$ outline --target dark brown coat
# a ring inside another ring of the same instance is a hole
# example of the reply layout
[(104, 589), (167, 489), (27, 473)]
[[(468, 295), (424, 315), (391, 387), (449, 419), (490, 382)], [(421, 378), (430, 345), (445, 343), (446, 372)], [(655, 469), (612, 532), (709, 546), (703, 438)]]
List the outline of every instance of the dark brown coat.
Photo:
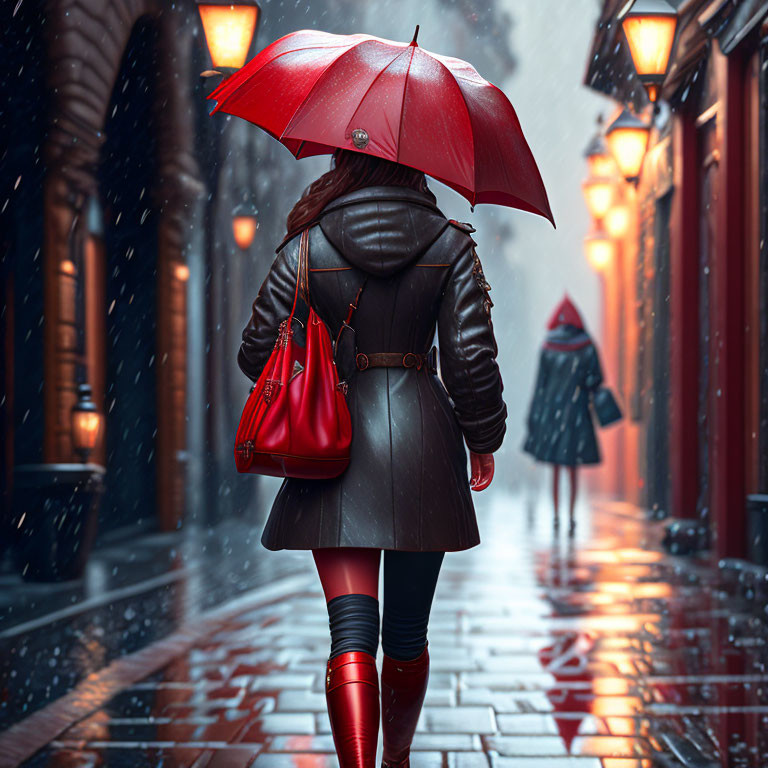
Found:
[[(350, 466), (341, 477), (323, 481), (285, 480), (277, 496), (261, 540), (268, 549), (308, 549), (326, 547), (367, 547), (415, 551), (468, 549), (480, 542), (468, 480), (466, 445), (480, 453), (497, 451), (504, 437), (506, 416), (485, 280), (467, 226), (450, 224), (436, 206), (422, 193), (399, 187), (371, 187), (345, 195), (329, 204), (310, 233), (310, 297), (313, 305), (335, 338), (349, 306), (367, 273), (368, 279), (353, 320), (358, 352), (428, 352), (438, 333), (440, 377), (426, 369), (376, 368), (354, 372), (349, 381), (348, 401), (353, 429)], [(299, 239), (294, 237), (281, 248), (255, 302), (238, 357), (240, 368), (256, 381), (271, 352), (280, 322), (289, 315), (295, 287)]]

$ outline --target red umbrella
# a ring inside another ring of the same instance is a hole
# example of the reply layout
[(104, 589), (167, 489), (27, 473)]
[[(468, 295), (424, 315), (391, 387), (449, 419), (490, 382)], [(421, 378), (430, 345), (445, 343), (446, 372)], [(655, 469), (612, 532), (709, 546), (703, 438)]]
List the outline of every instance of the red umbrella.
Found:
[(283, 143), (297, 158), (333, 152), (337, 147), (367, 153), (419, 169), (461, 193), (471, 203), (494, 203), (537, 213), (554, 222), (543, 182), (512, 105), (500, 89), (483, 79), (468, 62), (428, 52), (417, 45), (416, 38), (408, 45), (365, 35), (336, 35), (306, 29), (288, 35), (271, 44), (214, 90), (209, 97), (217, 102), (215, 109), (249, 120)]

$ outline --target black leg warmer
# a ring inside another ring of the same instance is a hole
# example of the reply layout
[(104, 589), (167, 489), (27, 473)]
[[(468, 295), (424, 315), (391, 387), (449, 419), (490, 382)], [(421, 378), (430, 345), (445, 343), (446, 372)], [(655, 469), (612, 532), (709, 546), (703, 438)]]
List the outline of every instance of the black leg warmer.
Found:
[(331, 638), (331, 647), (330, 658), (352, 651), (361, 651), (376, 657), (379, 637), (379, 601), (372, 596), (361, 594), (347, 594), (335, 597), (327, 603)]

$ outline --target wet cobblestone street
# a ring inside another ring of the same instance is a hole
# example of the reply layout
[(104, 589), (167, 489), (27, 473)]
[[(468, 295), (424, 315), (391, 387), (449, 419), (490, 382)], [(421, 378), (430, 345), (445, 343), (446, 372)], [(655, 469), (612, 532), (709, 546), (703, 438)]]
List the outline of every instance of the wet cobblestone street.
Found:
[[(429, 632), (432, 667), (428, 695), (413, 747), (413, 768), (644, 768), (680, 765), (768, 765), (768, 695), (764, 671), (766, 630), (730, 593), (712, 586), (715, 572), (705, 564), (665, 556), (656, 545), (658, 531), (636, 510), (620, 505), (581, 507), (575, 539), (569, 540), (565, 530), (554, 533), (545, 501), (535, 510), (521, 498), (497, 494), (480, 500), (478, 513), (484, 542), (473, 550), (447, 555), (435, 600)], [(170, 766), (202, 768), (324, 768), (336, 765), (323, 691), (323, 673), (329, 645), (326, 611), (308, 553), (262, 553), (263, 558), (305, 557), (306, 568), (293, 578), (293, 591), (235, 613), (157, 672), (121, 691), (63, 732), (24, 766)]]

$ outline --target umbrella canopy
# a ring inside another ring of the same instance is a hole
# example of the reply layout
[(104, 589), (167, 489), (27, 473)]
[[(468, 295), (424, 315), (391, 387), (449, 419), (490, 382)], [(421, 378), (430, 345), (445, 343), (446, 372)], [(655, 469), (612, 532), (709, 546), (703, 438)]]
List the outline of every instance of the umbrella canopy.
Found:
[(471, 204), (494, 203), (537, 213), (554, 222), (543, 182), (512, 105), (500, 89), (483, 79), (470, 64), (461, 60), (431, 53), (419, 47), (415, 38), (409, 45), (366, 35), (335, 35), (306, 29), (288, 35), (271, 44), (214, 90), (208, 98), (216, 101), (215, 109), (249, 120), (283, 143), (297, 158), (333, 152), (337, 148), (363, 152), (419, 169), (461, 193)]

